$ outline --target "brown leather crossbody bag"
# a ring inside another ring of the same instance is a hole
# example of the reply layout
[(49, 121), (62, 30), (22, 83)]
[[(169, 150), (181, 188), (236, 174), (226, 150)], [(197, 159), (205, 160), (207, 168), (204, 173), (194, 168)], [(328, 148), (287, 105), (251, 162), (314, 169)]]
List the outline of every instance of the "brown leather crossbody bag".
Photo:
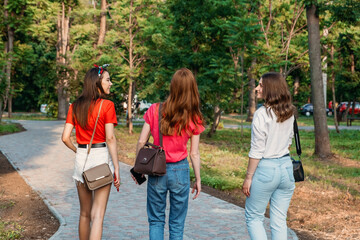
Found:
[(160, 103), (159, 108), (159, 114), (158, 125), (160, 142), (160, 146), (149, 143), (149, 138), (145, 145), (140, 149), (135, 162), (134, 171), (138, 173), (158, 176), (162, 176), (166, 174), (166, 161), (165, 152), (163, 148), (163, 136), (160, 130), (161, 122), (161, 109), (162, 103)]

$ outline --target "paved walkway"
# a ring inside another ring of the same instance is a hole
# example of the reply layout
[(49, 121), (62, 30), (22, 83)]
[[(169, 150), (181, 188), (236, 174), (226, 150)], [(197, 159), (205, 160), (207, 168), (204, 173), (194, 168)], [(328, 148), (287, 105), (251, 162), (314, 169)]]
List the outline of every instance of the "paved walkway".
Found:
[[(60, 121), (19, 121), (28, 131), (0, 137), (0, 149), (31, 187), (41, 195), (45, 202), (60, 221), (60, 228), (51, 239), (62, 240), (77, 239), (77, 230), (79, 206), (75, 185), (72, 179), (74, 153), (65, 147), (60, 139), (64, 122)], [(120, 163), (122, 185), (119, 193), (112, 187), (104, 224), (103, 239), (148, 239), (148, 226), (146, 214), (146, 184), (139, 186), (135, 185), (130, 176), (130, 166)], [(184, 239), (249, 239), (246, 228), (244, 216), (244, 209), (211, 196), (202, 192), (198, 199), (190, 200), (188, 214), (186, 222)], [(289, 229), (289, 239), (298, 239), (293, 231)], [(265, 224), (269, 233), (269, 222), (267, 218)], [(166, 238), (168, 238), (168, 227), (165, 231)]]

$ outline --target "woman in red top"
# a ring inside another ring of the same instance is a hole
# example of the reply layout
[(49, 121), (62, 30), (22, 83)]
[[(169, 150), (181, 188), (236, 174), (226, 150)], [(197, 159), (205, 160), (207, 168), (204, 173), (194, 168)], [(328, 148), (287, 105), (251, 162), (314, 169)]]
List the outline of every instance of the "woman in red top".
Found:
[[(83, 171), (104, 163), (108, 163), (114, 176), (114, 186), (118, 189), (120, 185), (119, 167), (118, 160), (115, 134), (114, 133), (114, 127), (117, 123), (114, 105), (111, 101), (102, 99), (104, 95), (109, 94), (111, 85), (110, 76), (106, 69), (99, 67), (95, 67), (88, 71), (84, 80), (83, 92), (74, 102), (70, 107), (62, 136), (62, 140), (66, 146), (75, 152), (76, 156), (73, 177), (76, 183), (80, 204), (79, 233), (79, 239), (101, 239), (103, 222), (111, 185), (108, 185), (93, 191), (89, 190), (84, 183), (82, 176)], [(91, 139), (101, 102), (102, 102), (100, 114), (94, 136), (90, 153), (85, 165), (85, 161), (87, 154), (87, 149)], [(70, 138), (74, 126), (76, 130), (76, 140), (79, 147), (75, 147)]]
[[(147, 211), (150, 230), (149, 231), (150, 239), (164, 239), (164, 234), (166, 199), (167, 194), (169, 191), (170, 199), (169, 231), (170, 239), (183, 239), (184, 225), (188, 207), (188, 201), (190, 185), (189, 164), (187, 158), (188, 154), (187, 149), (187, 141), (191, 139), (190, 157), (196, 178), (192, 193), (196, 192), (193, 199), (197, 198), (201, 190), (200, 165), (199, 143), (200, 133), (204, 131), (203, 118), (199, 106), (199, 96), (197, 84), (194, 76), (190, 70), (183, 68), (175, 72), (170, 87), (170, 94), (167, 100), (163, 104), (161, 110), (162, 117), (161, 122), (161, 131), (163, 135), (163, 146), (166, 156), (166, 167), (167, 173), (163, 176), (149, 176), (147, 191)], [(154, 144), (159, 145), (159, 134), (158, 119), (159, 103), (152, 105), (144, 115), (145, 122), (137, 144), (136, 155), (146, 142), (151, 131), (154, 140)]]

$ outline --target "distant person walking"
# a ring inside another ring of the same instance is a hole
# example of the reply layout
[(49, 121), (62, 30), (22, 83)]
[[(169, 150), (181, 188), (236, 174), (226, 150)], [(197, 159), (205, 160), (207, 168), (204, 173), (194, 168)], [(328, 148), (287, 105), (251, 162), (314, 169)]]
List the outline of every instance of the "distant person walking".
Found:
[[(120, 183), (119, 168), (115, 135), (114, 128), (117, 124), (117, 119), (113, 102), (102, 99), (105, 95), (110, 93), (111, 82), (108, 71), (102, 67), (94, 67), (87, 72), (84, 81), (83, 92), (74, 102), (70, 107), (63, 132), (62, 139), (66, 146), (76, 153), (74, 173), (73, 178), (76, 183), (80, 205), (79, 232), (79, 239), (83, 240), (92, 239), (100, 240), (102, 235), (103, 222), (111, 186), (110, 184), (93, 191), (90, 191), (84, 183), (82, 176), (83, 171), (104, 163), (108, 163), (113, 174), (115, 175), (114, 185), (118, 190)], [(98, 121), (90, 153), (84, 167), (88, 149), (101, 103), (102, 103), (99, 120)], [(74, 146), (70, 137), (74, 126), (76, 130), (76, 139), (78, 147)]]
[(287, 240), (287, 223), (286, 225), (287, 212), (295, 187), (292, 163), (289, 154), (289, 148), (292, 142), (294, 116), (295, 108), (291, 102), (291, 96), (286, 82), (281, 74), (270, 72), (262, 76), (256, 89), (257, 93), (257, 98), (265, 100), (264, 105), (255, 112), (251, 128), (251, 148), (249, 154), (249, 160), (246, 178), (243, 185), (243, 192), (247, 197), (245, 207), (245, 214), (247, 226), (251, 239), (256, 240), (262, 240), (267, 239), (266, 233), (263, 224), (264, 216), (267, 205), (270, 200), (270, 224), (272, 240)]
[[(161, 112), (162, 116), (160, 129), (163, 135), (163, 146), (166, 156), (166, 175), (162, 176), (149, 176), (147, 188), (147, 210), (149, 226), (149, 235), (151, 240), (164, 240), (165, 211), (167, 194), (169, 191), (170, 199), (169, 230), (170, 239), (183, 239), (184, 226), (188, 208), (188, 204), (190, 181), (187, 145), (188, 140), (191, 139), (190, 157), (195, 175), (195, 181), (192, 193), (197, 192), (193, 199), (197, 198), (201, 190), (199, 145), (200, 133), (204, 131), (203, 120), (199, 105), (199, 96), (197, 84), (194, 76), (190, 70), (183, 68), (173, 74), (170, 86), (170, 95), (161, 107)], [(154, 145), (160, 145), (158, 124), (159, 102), (150, 106), (144, 116), (145, 121), (137, 144), (136, 155), (147, 141), (150, 133), (150, 131), (154, 139)]]

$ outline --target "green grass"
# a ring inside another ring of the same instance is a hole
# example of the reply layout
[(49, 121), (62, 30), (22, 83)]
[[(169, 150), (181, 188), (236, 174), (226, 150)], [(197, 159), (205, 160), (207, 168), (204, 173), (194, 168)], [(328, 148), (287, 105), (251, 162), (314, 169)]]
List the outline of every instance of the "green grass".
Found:
[[(224, 124), (235, 125), (239, 125), (241, 124), (241, 120), (243, 121), (243, 125), (251, 125), (251, 122), (245, 122), (247, 115), (239, 116), (241, 115), (227, 114), (226, 114), (222, 116), (221, 121)], [(312, 126), (314, 125), (313, 116), (311, 116), (307, 117), (303, 115), (299, 115), (298, 120), (298, 125), (301, 126)], [(335, 125), (333, 116), (329, 117), (327, 117), (327, 124), (330, 125)], [(354, 126), (360, 126), (360, 121), (353, 121), (352, 124)], [(346, 126), (346, 122), (340, 122), (339, 125), (342, 126)]]
[(5, 209), (10, 208), (15, 205), (15, 202), (12, 200), (9, 200), (5, 201), (0, 201), (0, 209)]
[[(201, 170), (202, 182), (205, 184), (221, 190), (232, 189), (241, 187), (246, 173), (251, 134), (249, 129), (244, 129), (244, 136), (240, 138), (240, 130), (221, 129), (217, 131), (215, 135), (211, 138), (206, 138), (206, 132), (202, 135), (200, 147), (201, 155)], [(360, 168), (343, 166), (339, 164), (329, 161), (322, 161), (313, 156), (314, 150), (314, 133), (311, 131), (300, 131), (300, 135), (303, 153), (302, 158), (306, 175), (311, 180), (323, 184), (329, 184), (341, 190), (348, 191), (355, 196), (360, 196), (360, 191), (359, 187), (360, 181)], [(341, 131), (340, 135), (334, 131), (330, 131), (330, 139), (332, 150), (334, 153), (342, 157), (347, 158), (356, 163), (360, 160), (359, 148), (360, 144), (360, 131)], [(295, 144), (293, 144), (291, 151), (292, 155), (296, 156)]]
[(3, 119), (16, 120), (35, 120), (48, 121), (57, 120), (57, 118), (47, 116), (46, 114), (38, 112), (34, 113), (13, 113), (11, 118), (6, 117), (8, 116), (3, 117)]
[(0, 125), (0, 134), (4, 134), (13, 133), (21, 131), (21, 130), (17, 124), (11, 123), (1, 122)]
[(23, 237), (22, 232), (23, 232), (23, 228), (18, 224), (14, 222), (5, 222), (0, 219), (0, 239), (12, 240), (15, 239), (20, 239)]
[[(335, 131), (329, 131), (329, 134), (332, 151), (336, 154), (346, 158), (349, 158), (360, 162), (360, 154), (359, 150), (360, 144), (360, 131), (354, 130), (341, 130), (339, 134)], [(300, 137), (302, 149), (306, 156), (311, 156), (314, 151), (314, 147), (315, 137), (313, 131), (300, 131)]]
[[(302, 126), (312, 126), (314, 125), (313, 116), (311, 116), (307, 117), (303, 115), (299, 115), (298, 122), (299, 125)], [(331, 117), (327, 117), (327, 124), (330, 125), (335, 125), (334, 121), (334, 117), (332, 115)], [(352, 124), (352, 126), (360, 126), (360, 121), (353, 121)], [(343, 121), (338, 123), (340, 124), (338, 125), (342, 126), (346, 126), (346, 122)]]
[(234, 125), (241, 125), (241, 120), (243, 124), (244, 125), (251, 125), (251, 122), (246, 122), (247, 115), (246, 117), (246, 115), (224, 115), (221, 117), (221, 121), (223, 124)]

